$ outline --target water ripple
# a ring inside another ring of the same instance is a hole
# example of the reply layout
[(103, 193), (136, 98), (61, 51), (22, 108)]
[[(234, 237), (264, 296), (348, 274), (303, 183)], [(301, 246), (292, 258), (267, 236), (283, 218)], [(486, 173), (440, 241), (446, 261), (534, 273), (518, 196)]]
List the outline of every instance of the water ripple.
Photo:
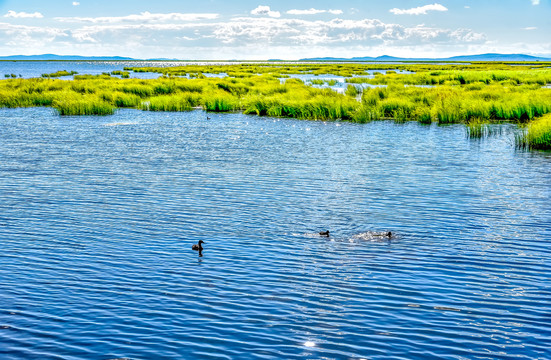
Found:
[[(551, 257), (550, 157), (546, 155), (511, 150), (508, 131), (476, 144), (464, 138), (463, 128), (377, 122), (363, 125), (259, 118), (236, 114), (213, 114), (207, 123), (201, 111), (173, 114), (121, 111), (107, 119), (91, 117), (60, 118), (43, 109), (0, 109), (0, 247), (0, 357), (7, 359), (137, 359), (152, 358), (259, 359), (439, 359), (551, 359), (548, 319), (551, 287), (547, 274)], [(200, 239), (205, 241), (202, 257), (190, 249)], [(331, 230), (330, 238), (319, 236), (318, 231)], [(378, 236), (392, 230), (392, 237)]]

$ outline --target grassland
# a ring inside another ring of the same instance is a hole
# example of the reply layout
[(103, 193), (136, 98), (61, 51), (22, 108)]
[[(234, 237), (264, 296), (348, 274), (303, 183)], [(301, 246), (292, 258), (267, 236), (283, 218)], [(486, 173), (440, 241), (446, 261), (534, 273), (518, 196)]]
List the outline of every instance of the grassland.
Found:
[[(173, 67), (141, 68), (129, 68), (99, 75), (77, 75), (62, 71), (32, 79), (10, 78), (0, 81), (0, 107), (50, 106), (57, 110), (60, 115), (110, 115), (118, 108), (133, 108), (148, 111), (186, 111), (198, 108), (214, 112), (239, 111), (250, 114), (318, 120), (343, 120), (361, 123), (381, 119), (446, 124), (464, 122), (471, 137), (484, 137), (491, 122), (509, 121), (524, 125), (551, 112), (551, 63), (396, 64), (316, 63), (249, 63), (225, 65), (192, 65)], [(526, 133), (539, 134), (525, 147), (536, 148), (550, 148), (549, 137), (551, 125), (549, 120), (539, 120), (526, 128)], [(143, 80), (130, 78), (130, 72), (153, 72), (161, 74), (157, 79)], [(326, 87), (339, 84), (333, 79), (327, 81), (324, 77), (341, 77), (346, 84), (343, 94)], [(59, 80), (52, 77), (74, 75), (74, 80)], [(297, 74), (310, 76), (306, 82), (292, 77)]]

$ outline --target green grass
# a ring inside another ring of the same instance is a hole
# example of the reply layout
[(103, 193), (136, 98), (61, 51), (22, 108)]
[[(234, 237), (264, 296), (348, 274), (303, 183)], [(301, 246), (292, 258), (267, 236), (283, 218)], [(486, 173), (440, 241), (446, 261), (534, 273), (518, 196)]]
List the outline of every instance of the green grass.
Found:
[(188, 111), (193, 109), (193, 106), (190, 102), (186, 97), (173, 95), (171, 96), (157, 96), (149, 98), (147, 101), (141, 103), (140, 107), (142, 110), (155, 111), (170, 111), (175, 112)]
[(360, 95), (361, 95), (362, 91), (357, 87), (353, 85), (348, 85), (345, 91), (345, 94), (349, 96), (354, 98)]
[(518, 147), (539, 150), (551, 150), (551, 115), (547, 115), (535, 120), (527, 125), (522, 134), (516, 137), (516, 143)]
[[(517, 66), (507, 63), (437, 64), (342, 64), (320, 63), (306, 64), (250, 63), (226, 65), (192, 65), (164, 68), (130, 68), (99, 75), (74, 75), (74, 80), (62, 80), (51, 78), (55, 75), (63, 76), (71, 73), (62, 71), (50, 74), (43, 78), (21, 79), (10, 75), (0, 82), (0, 107), (51, 106), (62, 115), (110, 115), (118, 108), (132, 108), (147, 111), (187, 111), (197, 107), (214, 112), (240, 111), (249, 114), (316, 120), (343, 120), (363, 123), (383, 119), (393, 119), (398, 122), (415, 121), (426, 124), (436, 122), (440, 124), (465, 123), (470, 137), (484, 137), (488, 130), (487, 123), (506, 121), (526, 124), (551, 112), (551, 90), (541, 86), (551, 82), (551, 63), (523, 64)], [(313, 79), (306, 82), (289, 76), (293, 74), (328, 75), (346, 76), (348, 85), (344, 94), (311, 85), (336, 85), (336, 80)], [(129, 78), (129, 71), (142, 72), (149, 71), (164, 74), (160, 78), (147, 80)], [(361, 89), (361, 82), (382, 86)], [(229, 75), (222, 78), (206, 77), (207, 73)], [(372, 77), (368, 75), (376, 70), (387, 70), (385, 75), (381, 72)], [(414, 73), (402, 75), (395, 70), (406, 70)]]
[(469, 138), (482, 138), (488, 136), (489, 132), (489, 128), (490, 122), (486, 120), (479, 118), (475, 118), (470, 120), (470, 121), (466, 123), (467, 130), (467, 134)]
[(127, 71), (120, 71), (116, 70), (118, 71), (113, 71), (109, 74), (112, 75), (117, 75), (122, 77), (120, 78), (130, 78), (129, 72)]
[(56, 100), (52, 103), (54, 108), (61, 116), (86, 115), (110, 115), (114, 114), (115, 110), (114, 106), (106, 102), (94, 97), (71, 98), (70, 96), (62, 100)]
[(47, 73), (40, 75), (44, 78), (53, 78), (65, 76), (71, 76), (79, 73), (75, 71), (69, 71), (63, 70), (52, 73)]

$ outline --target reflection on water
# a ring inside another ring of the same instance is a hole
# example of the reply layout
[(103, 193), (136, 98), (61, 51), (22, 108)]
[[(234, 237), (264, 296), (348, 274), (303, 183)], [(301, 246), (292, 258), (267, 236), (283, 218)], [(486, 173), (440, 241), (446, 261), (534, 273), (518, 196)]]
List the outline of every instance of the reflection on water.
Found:
[[(378, 359), (481, 358), (550, 359), (548, 318), (550, 285), (548, 276), (551, 205), (550, 201), (551, 157), (544, 153), (515, 151), (510, 131), (476, 142), (466, 139), (461, 126), (424, 126), (414, 123), (373, 122), (365, 125), (263, 118), (234, 114), (211, 114), (209, 122), (202, 111), (166, 114), (124, 110), (110, 117), (58, 117), (48, 109), (0, 109), (0, 355), (1, 359), (181, 358), (269, 359)], [(189, 248), (200, 240), (206, 241), (201, 255)], [(391, 238), (378, 236), (391, 230)], [(318, 234), (329, 229), (329, 238)]]

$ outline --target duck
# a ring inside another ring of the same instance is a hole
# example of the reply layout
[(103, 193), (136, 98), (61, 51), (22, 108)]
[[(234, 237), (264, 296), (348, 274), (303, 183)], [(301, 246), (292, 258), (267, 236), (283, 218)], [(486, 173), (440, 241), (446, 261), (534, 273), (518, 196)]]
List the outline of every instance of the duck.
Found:
[(192, 246), (192, 250), (199, 251), (201, 252), (203, 249), (202, 244), (205, 243), (203, 240), (198, 240), (200, 241), (197, 244), (193, 244)]
[(328, 237), (330, 236), (329, 234), (329, 230), (320, 232), (319, 233), (320, 236), (324, 236)]
[(389, 231), (385, 233), (373, 234), (373, 236), (384, 237), (392, 238), (390, 237), (392, 237), (392, 233), (393, 232)]

